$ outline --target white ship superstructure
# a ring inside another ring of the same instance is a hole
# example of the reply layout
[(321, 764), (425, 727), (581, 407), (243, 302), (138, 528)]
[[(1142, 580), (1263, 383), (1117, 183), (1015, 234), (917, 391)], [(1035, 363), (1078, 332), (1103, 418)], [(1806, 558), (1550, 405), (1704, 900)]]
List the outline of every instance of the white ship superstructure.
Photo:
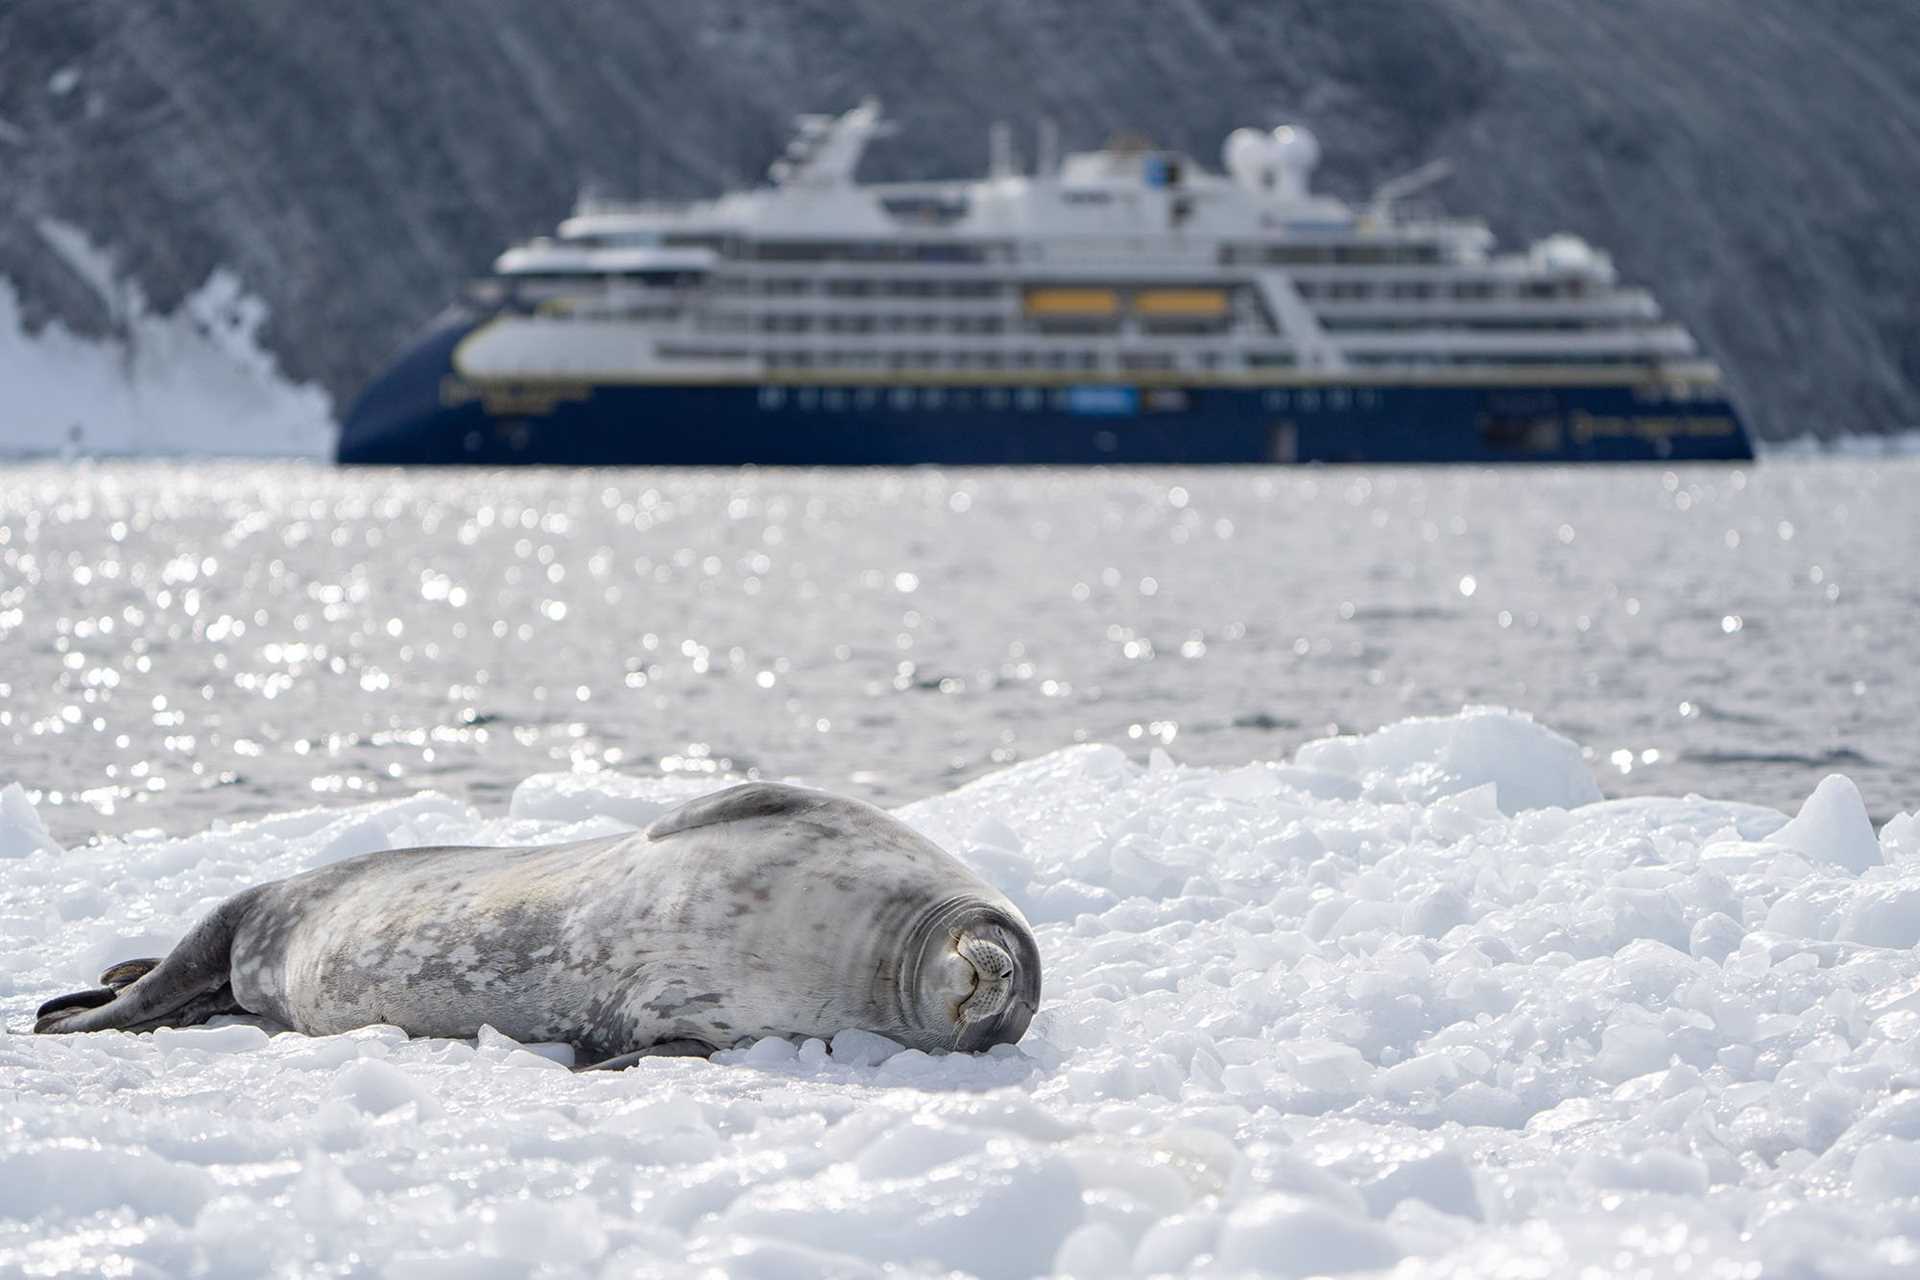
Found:
[[(1047, 133), (1033, 172), (1020, 172), (1005, 128), (994, 129), (990, 172), (981, 179), (860, 184), (854, 172), (868, 143), (889, 129), (872, 100), (838, 116), (809, 116), (763, 186), (697, 202), (585, 202), (554, 234), (509, 248), (467, 298), (479, 319), (451, 347), (442, 407), (479, 404), (490, 419), (532, 420), (622, 387), (751, 388), (760, 413), (809, 408), (844, 414), (1060, 412), (1086, 418), (1199, 413), (1210, 420), (1264, 413), (1260, 457), (1311, 457), (1326, 413), (1419, 409), (1407, 389), (1476, 388), (1475, 421), (1484, 443), (1545, 455), (1615, 435), (1652, 442), (1744, 435), (1724, 402), (1717, 371), (1646, 290), (1620, 284), (1609, 257), (1569, 234), (1503, 253), (1480, 220), (1402, 216), (1396, 202), (1439, 175), (1438, 165), (1387, 185), (1360, 207), (1311, 190), (1319, 145), (1304, 127), (1236, 131), (1225, 141), (1223, 173), (1134, 139), (1056, 159)], [(1643, 413), (1574, 409), (1528, 389), (1623, 389)], [(1125, 433), (1110, 422), (1088, 434), (1089, 461), (1130, 451), (1100, 444)], [(1257, 401), (1190, 402), (1207, 389), (1258, 390)]]

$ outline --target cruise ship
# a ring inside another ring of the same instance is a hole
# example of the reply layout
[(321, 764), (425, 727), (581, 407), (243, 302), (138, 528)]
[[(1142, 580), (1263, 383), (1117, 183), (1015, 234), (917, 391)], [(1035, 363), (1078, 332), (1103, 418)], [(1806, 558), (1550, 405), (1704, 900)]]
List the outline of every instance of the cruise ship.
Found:
[(1407, 196), (1442, 174), (1437, 164), (1387, 184), (1360, 206), (1312, 190), (1319, 147), (1307, 128), (1237, 129), (1225, 142), (1221, 172), (1136, 138), (1061, 156), (1054, 131), (1042, 128), (1030, 171), (1017, 160), (1008, 128), (993, 126), (988, 174), (967, 180), (862, 184), (855, 171), (868, 143), (891, 130), (871, 99), (838, 116), (808, 116), (762, 186), (693, 202), (583, 201), (554, 233), (512, 247), (359, 398), (341, 429), (341, 463), (787, 465), (1668, 461), (1751, 458), (1750, 440), (1713, 364), (1645, 289), (1619, 283), (1608, 255), (1569, 234), (1502, 251), (1483, 221), (1404, 214)]

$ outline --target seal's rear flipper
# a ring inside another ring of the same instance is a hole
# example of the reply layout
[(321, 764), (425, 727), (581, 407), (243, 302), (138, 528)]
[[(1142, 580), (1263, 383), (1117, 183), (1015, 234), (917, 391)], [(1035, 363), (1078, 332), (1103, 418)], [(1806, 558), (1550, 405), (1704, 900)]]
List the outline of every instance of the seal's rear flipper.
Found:
[(116, 991), (133, 983), (161, 964), (161, 958), (142, 958), (120, 962), (108, 968), (101, 976), (99, 980), (103, 986)]
[(644, 1049), (574, 1068), (577, 1072), (622, 1070), (635, 1065), (642, 1059), (660, 1057), (709, 1057), (717, 1051), (716, 1047), (705, 1042), (692, 1039), (680, 1039), (661, 1042)]
[(101, 987), (60, 996), (41, 1005), (36, 1012), (35, 1032), (40, 1035), (52, 1032), (65, 1020), (81, 1010), (101, 1007), (113, 1001), (119, 992), (150, 972), (162, 962), (157, 958), (143, 958), (120, 962), (108, 968), (100, 977)]
[(163, 960), (135, 960), (113, 965), (102, 977), (103, 987), (59, 997), (40, 1006), (34, 1029), (38, 1035), (111, 1029), (143, 1031), (162, 1026), (190, 1026), (222, 1013), (248, 1012), (236, 1003), (229, 981), (234, 932), (258, 892), (250, 890), (228, 900), (202, 921)]
[(82, 1010), (100, 1007), (113, 1001), (118, 993), (114, 989), (105, 987), (67, 994), (43, 1003), (36, 1012), (35, 1034), (44, 1034), (51, 1031), (68, 1017)]

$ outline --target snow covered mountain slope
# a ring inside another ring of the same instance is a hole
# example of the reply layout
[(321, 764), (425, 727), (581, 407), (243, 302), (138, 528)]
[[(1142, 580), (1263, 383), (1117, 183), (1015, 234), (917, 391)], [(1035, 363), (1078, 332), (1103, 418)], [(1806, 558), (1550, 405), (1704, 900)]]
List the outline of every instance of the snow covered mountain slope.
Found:
[(753, 179), (784, 143), (788, 116), (880, 94), (904, 129), (870, 161), (875, 176), (979, 171), (990, 119), (1057, 118), (1068, 144), (1098, 144), (1112, 129), (1135, 128), (1211, 160), (1230, 127), (1286, 117), (1308, 121), (1326, 143), (1325, 181), (1350, 197), (1435, 156), (1452, 160), (1456, 175), (1437, 197), (1454, 211), (1486, 214), (1510, 240), (1571, 229), (1610, 249), (1626, 276), (1648, 283), (1725, 365), (1762, 435), (1892, 429), (1920, 422), (1920, 334), (1909, 299), (1920, 274), (1920, 226), (1897, 197), (1920, 183), (1920, 16), (1907, 0), (1850, 0), (1837, 8), (1783, 0), (1728, 3), (1388, 0), (1349, 4), (1030, 0), (956, 6), (931, 0), (718, 0), (693, 6), (672, 0), (479, 0), (453, 7), (382, 0), (260, 0), (214, 17), (188, 0), (125, 6), (105, 0), (0, 3), (0, 264), (30, 332), (56, 320), (74, 334), (114, 334), (120, 320), (38, 233), (45, 219), (73, 225), (110, 253), (163, 315), (224, 269), (267, 304), (262, 340), (292, 383), (318, 381), (340, 404), (509, 239), (551, 226), (586, 181), (617, 191), (694, 194)]
[(247, 885), (374, 849), (440, 842), (519, 843), (625, 830), (721, 779), (542, 776), (524, 782), (503, 817), (430, 794), (343, 810), (308, 810), (175, 839), (149, 836), (59, 852), (21, 791), (0, 789), (0, 1271), (39, 1274), (675, 1275), (691, 1260), (736, 1275), (978, 1274), (1375, 1273), (1407, 1260), (1405, 1275), (1909, 1275), (1920, 1242), (1920, 815), (1896, 816), (1876, 835), (1851, 782), (1827, 779), (1793, 820), (1760, 806), (1693, 798), (1602, 801), (1573, 744), (1510, 712), (1476, 711), (1308, 745), (1290, 762), (1219, 769), (1132, 763), (1111, 746), (1078, 746), (900, 810), (1017, 900), (1033, 921), (1045, 963), (1043, 1005), (1026, 1040), (983, 1057), (930, 1056), (854, 1031), (827, 1042), (768, 1039), (707, 1061), (663, 1060), (618, 1074), (570, 1076), (565, 1047), (407, 1039), (392, 1027), (314, 1039), (251, 1025), (37, 1039), (20, 1031), (37, 1000), (84, 983), (109, 962), (166, 948), (213, 903)]

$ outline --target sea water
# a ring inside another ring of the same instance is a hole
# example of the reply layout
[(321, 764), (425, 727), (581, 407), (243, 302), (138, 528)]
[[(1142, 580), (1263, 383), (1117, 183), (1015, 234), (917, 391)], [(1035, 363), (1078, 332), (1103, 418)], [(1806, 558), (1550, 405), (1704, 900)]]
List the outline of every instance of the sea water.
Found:
[(1920, 716), (1920, 570), (1920, 459), (1819, 459), (1719, 468), (747, 472), (341, 471), (305, 464), (12, 465), (0, 474), (0, 757), (65, 842), (434, 789), (493, 804), (530, 772), (557, 769), (795, 777), (895, 805), (1079, 741), (1111, 743), (1141, 760), (1154, 745), (1191, 764), (1279, 758), (1310, 738), (1486, 702), (1529, 709), (1583, 745), (1607, 795), (1704, 792), (1787, 806), (1835, 768), (1854, 776), (1877, 815), (1910, 797)]

